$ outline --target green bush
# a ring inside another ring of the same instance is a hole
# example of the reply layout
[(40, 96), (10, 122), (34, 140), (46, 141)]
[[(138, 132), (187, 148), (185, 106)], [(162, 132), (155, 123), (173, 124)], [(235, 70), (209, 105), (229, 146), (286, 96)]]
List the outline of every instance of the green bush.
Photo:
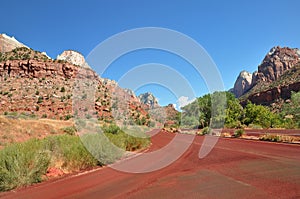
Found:
[[(100, 133), (91, 133), (89, 134), (85, 134), (81, 136), (81, 139), (87, 149), (97, 160), (103, 164), (109, 164), (114, 162), (122, 156), (124, 152), (122, 149), (117, 147), (111, 143), (111, 142), (104, 134)], [(114, 134), (109, 134), (112, 135)]]
[(47, 171), (50, 165), (54, 165), (58, 162), (62, 162), (61, 168), (68, 171), (77, 171), (93, 167), (100, 164), (87, 150), (78, 136), (60, 135), (58, 136), (50, 136), (42, 140), (32, 139), (23, 143), (16, 143), (9, 145), (0, 151), (0, 191), (5, 191), (43, 181), (42, 177)]
[(48, 137), (43, 140), (45, 148), (49, 151), (50, 151), (52, 162), (59, 160), (59, 162), (62, 162), (61, 168), (68, 171), (78, 171), (84, 169), (90, 168), (100, 164), (89, 152), (82, 143), (79, 137), (78, 136), (74, 136), (68, 135), (64, 134), (66, 135), (52, 136)]
[(209, 127), (204, 127), (201, 132), (202, 135), (206, 135), (211, 133), (212, 129)]
[(239, 129), (234, 132), (234, 137), (238, 138), (242, 136), (243, 134), (244, 136), (244, 130), (243, 129)]
[(38, 102), (38, 104), (43, 102), (43, 98), (44, 97), (40, 96), (38, 98), (37, 104)]
[(111, 125), (104, 125), (102, 128), (103, 132), (105, 133), (118, 134), (120, 132), (120, 128), (118, 126), (114, 124), (109, 124)]
[(61, 129), (66, 133), (70, 135), (76, 135), (74, 134), (78, 131), (77, 130), (74, 126), (69, 126), (71, 127), (65, 127)]
[(121, 130), (119, 130), (118, 134), (106, 133), (105, 134), (108, 139), (117, 147), (127, 151), (134, 151), (140, 149), (142, 149), (146, 147), (150, 144), (150, 140), (147, 136), (143, 135), (139, 135), (133, 136), (128, 134)]
[(73, 116), (69, 114), (67, 115), (65, 115), (64, 120), (68, 120), (72, 118)]
[(19, 144), (13, 144), (8, 146), (0, 151), (0, 191), (6, 191), (18, 187), (28, 185), (42, 181), (42, 175), (46, 173), (48, 167), (50, 162), (50, 157), (46, 150), (44, 150), (40, 140), (34, 139), (27, 142)]

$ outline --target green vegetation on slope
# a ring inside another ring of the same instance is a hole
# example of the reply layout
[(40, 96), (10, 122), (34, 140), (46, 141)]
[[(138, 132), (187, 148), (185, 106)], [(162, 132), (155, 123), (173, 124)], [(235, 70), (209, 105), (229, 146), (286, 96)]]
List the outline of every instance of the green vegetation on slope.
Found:
[(1, 53), (0, 56), (0, 62), (10, 60), (25, 60), (34, 59), (39, 60), (43, 60), (45, 61), (50, 59), (45, 55), (38, 51), (35, 51), (31, 49), (24, 47), (19, 47), (21, 48), (16, 48), (13, 50), (9, 52)]

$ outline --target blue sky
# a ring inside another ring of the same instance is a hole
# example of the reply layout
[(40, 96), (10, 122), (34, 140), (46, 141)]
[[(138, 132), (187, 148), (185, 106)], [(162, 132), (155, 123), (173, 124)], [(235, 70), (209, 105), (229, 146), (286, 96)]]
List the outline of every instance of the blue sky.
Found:
[[(84, 0), (72, 1), (68, 0), (36, 1), (31, 0), (25, 1), (5, 1), (1, 0), (1, 11), (0, 32), (15, 36), (18, 40), (34, 49), (41, 51), (46, 51), (48, 55), (54, 58), (63, 51), (69, 49), (77, 50), (86, 56), (100, 43), (113, 35), (133, 28), (150, 27), (162, 27), (178, 31), (196, 40), (208, 53), (216, 64), (221, 74), (226, 89), (231, 88), (237, 76), (241, 70), (255, 71), (267, 52), (274, 46), (300, 47), (300, 28), (299, 24), (300, 14), (299, 10), (300, 1), (296, 0), (254, 0), (250, 1), (236, 0), (219, 1), (215, 0), (192, 0), (188, 1), (170, 0), (153, 0), (149, 1), (141, 0), (104, 0), (94, 1)], [(180, 73), (189, 80), (197, 96), (202, 95), (208, 91), (202, 78), (197, 75), (191, 65), (177, 56), (170, 53), (153, 50), (144, 50), (130, 53), (119, 58), (111, 66), (102, 76), (117, 80), (127, 71), (139, 65), (154, 62), (167, 65)], [(168, 89), (155, 85), (147, 85), (136, 90), (137, 94), (150, 90), (158, 97), (162, 105), (176, 102), (176, 97)]]

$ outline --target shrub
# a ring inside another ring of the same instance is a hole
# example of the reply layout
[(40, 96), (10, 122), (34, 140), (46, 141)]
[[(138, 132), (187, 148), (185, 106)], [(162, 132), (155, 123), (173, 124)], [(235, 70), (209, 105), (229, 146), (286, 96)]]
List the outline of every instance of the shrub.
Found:
[[(127, 151), (133, 151), (147, 147), (150, 143), (150, 139), (145, 135), (142, 135), (144, 133), (139, 133), (140, 135), (130, 135), (121, 130), (118, 130), (120, 131), (116, 134), (109, 133), (105, 133), (106, 137), (117, 147)], [(134, 132), (130, 132), (130, 134), (134, 134)]]
[(234, 132), (234, 137), (238, 138), (243, 136), (244, 134), (244, 130), (243, 129), (239, 129)]
[(259, 137), (259, 140), (266, 141), (277, 142), (281, 141), (281, 137), (278, 135), (270, 134), (266, 134), (264, 135)]
[(204, 127), (201, 132), (202, 135), (206, 135), (211, 133), (212, 129), (209, 127)]
[(111, 125), (106, 126), (108, 125), (104, 125), (102, 128), (103, 132), (106, 133), (116, 134), (120, 132), (120, 128), (115, 124), (109, 124)]
[(15, 143), (6, 147), (0, 151), (0, 191), (7, 191), (19, 187), (28, 185), (42, 181), (42, 177), (47, 171), (50, 165), (57, 165), (58, 162), (62, 164), (59, 167), (67, 171), (77, 171), (93, 167), (100, 164), (87, 150), (78, 136), (60, 135), (58, 136), (50, 136), (42, 140), (32, 139), (23, 143)]
[[(122, 156), (124, 151), (112, 144), (104, 134), (100, 133), (95, 133), (91, 134), (85, 134), (81, 136), (81, 140), (84, 145), (87, 149), (92, 155), (94, 157), (100, 162), (103, 164), (108, 164), (112, 163), (118, 159)], [(109, 134), (112, 135), (114, 134)]]
[(0, 151), (0, 191), (6, 191), (21, 186), (29, 185), (33, 183), (41, 182), (42, 178), (42, 175), (46, 173), (48, 167), (50, 162), (50, 156), (43, 148), (40, 141), (35, 139), (23, 143), (19, 143), (10, 145)]
[(63, 87), (61, 87), (60, 92), (65, 92), (65, 88)]
[(43, 102), (43, 98), (44, 97), (40, 96), (39, 95), (37, 103), (42, 103)]
[(52, 159), (53, 163), (57, 162), (61, 162), (61, 168), (70, 172), (73, 171), (78, 171), (84, 169), (90, 168), (100, 164), (87, 150), (81, 141), (79, 137), (75, 136), (68, 135), (64, 134), (66, 135), (53, 136), (47, 137), (47, 138), (43, 140), (44, 146), (50, 152)]
[[(64, 119), (64, 120), (68, 120), (72, 118), (72, 115), (69, 115), (69, 114), (65, 116)], [(62, 120), (62, 119), (61, 118), (61, 120)]]
[(47, 114), (44, 114), (40, 117), (44, 118), (47, 118)]
[(74, 134), (78, 131), (77, 130), (74, 126), (69, 126), (71, 127), (65, 127), (61, 129), (66, 133), (70, 135), (76, 135)]

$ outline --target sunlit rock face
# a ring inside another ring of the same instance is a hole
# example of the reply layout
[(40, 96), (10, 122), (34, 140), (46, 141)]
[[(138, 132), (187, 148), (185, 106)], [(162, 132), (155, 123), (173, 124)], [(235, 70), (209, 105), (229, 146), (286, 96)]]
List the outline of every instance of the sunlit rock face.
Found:
[(66, 61), (75, 65), (82, 66), (80, 67), (86, 68), (90, 68), (90, 67), (86, 62), (84, 57), (81, 53), (71, 50), (67, 50), (65, 51), (61, 54), (57, 56), (57, 60), (61, 60)]

